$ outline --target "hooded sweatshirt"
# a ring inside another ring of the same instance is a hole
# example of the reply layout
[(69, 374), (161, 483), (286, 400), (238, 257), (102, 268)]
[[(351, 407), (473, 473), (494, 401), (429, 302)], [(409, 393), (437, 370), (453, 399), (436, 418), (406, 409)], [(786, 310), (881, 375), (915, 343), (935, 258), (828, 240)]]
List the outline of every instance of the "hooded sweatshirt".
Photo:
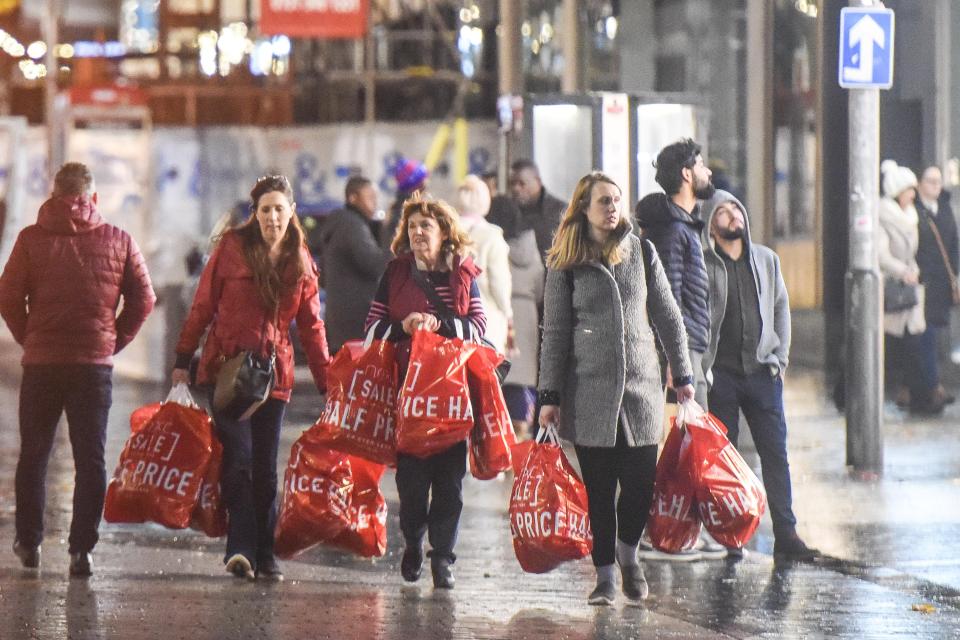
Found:
[(712, 199), (703, 203), (702, 209), (707, 215), (707, 223), (704, 232), (704, 258), (710, 285), (710, 343), (703, 359), (703, 366), (710, 383), (713, 377), (709, 373), (715, 361), (723, 324), (727, 310), (728, 279), (731, 275), (709, 232), (715, 211), (720, 204), (732, 201), (740, 208), (744, 215), (743, 259), (747, 261), (753, 276), (753, 283), (756, 288), (756, 296), (742, 296), (742, 300), (756, 300), (759, 310), (760, 323), (759, 338), (756, 349), (756, 362), (768, 366), (772, 375), (781, 375), (788, 365), (791, 336), (791, 321), (788, 294), (782, 277), (779, 258), (776, 253), (767, 247), (752, 242), (750, 235), (749, 216), (744, 205), (729, 192), (718, 189)]
[(49, 198), (40, 208), (37, 223), (21, 230), (0, 280), (0, 312), (18, 343), (24, 346), (23, 364), (86, 364), (111, 365), (113, 356), (132, 340), (152, 309), (156, 299), (142, 254), (129, 234), (103, 221), (88, 195)]

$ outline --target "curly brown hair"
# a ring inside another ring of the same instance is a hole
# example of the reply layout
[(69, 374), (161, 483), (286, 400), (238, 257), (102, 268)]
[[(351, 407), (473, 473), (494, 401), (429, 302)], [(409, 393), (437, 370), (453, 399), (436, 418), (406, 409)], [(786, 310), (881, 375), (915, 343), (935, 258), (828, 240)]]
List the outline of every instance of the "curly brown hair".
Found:
[(411, 251), (408, 231), (409, 221), (412, 216), (417, 213), (436, 220), (442, 232), (446, 234), (447, 238), (443, 243), (441, 251), (444, 258), (451, 254), (462, 255), (466, 254), (466, 248), (472, 244), (468, 234), (461, 228), (457, 211), (445, 201), (433, 198), (419, 190), (404, 202), (400, 221), (390, 247), (395, 256), (399, 256)]

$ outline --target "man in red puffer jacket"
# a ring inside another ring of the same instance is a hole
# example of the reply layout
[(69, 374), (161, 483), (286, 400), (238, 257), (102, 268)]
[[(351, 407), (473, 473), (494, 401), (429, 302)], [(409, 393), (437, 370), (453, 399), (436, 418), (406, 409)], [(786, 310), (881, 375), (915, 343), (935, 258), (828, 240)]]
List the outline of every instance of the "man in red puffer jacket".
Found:
[(39, 568), (43, 523), (46, 469), (60, 415), (66, 412), (76, 471), (72, 521), (69, 538), (70, 574), (83, 577), (91, 574), (90, 554), (97, 541), (107, 482), (104, 454), (108, 416), (112, 400), (112, 357), (132, 340), (154, 306), (155, 298), (144, 260), (136, 243), (125, 231), (104, 222), (97, 212), (93, 176), (85, 164), (67, 163), (55, 174), (53, 195), (40, 208), (37, 222), (21, 231), (0, 279), (0, 312), (16, 341), (24, 347), (20, 408), (21, 451), (16, 473), (16, 537), (13, 550), (26, 568)]

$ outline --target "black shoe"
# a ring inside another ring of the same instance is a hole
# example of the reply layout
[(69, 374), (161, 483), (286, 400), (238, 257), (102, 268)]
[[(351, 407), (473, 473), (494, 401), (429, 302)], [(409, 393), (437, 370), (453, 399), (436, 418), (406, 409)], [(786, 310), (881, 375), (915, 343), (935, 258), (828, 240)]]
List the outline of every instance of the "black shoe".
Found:
[(451, 566), (453, 562), (450, 558), (435, 556), (431, 558), (431, 566), (434, 588), (439, 589), (453, 589), (455, 584), (455, 579), (452, 573)]
[(423, 558), (423, 552), (421, 544), (407, 544), (402, 555), (400, 569), (403, 579), (408, 582), (415, 582), (421, 577)]
[(255, 575), (256, 579), (274, 582), (280, 582), (284, 580), (284, 576), (278, 563), (274, 557), (271, 557), (266, 559), (258, 560)]
[(13, 546), (13, 553), (19, 558), (21, 563), (24, 568), (35, 569), (40, 567), (40, 561), (41, 549), (39, 545), (32, 547), (22, 545), (19, 541), (15, 540)]
[(92, 575), (92, 562), (90, 553), (86, 552), (70, 553), (69, 574), (73, 577), (88, 577)]
[(813, 561), (821, 555), (819, 550), (808, 547), (796, 533), (793, 533), (776, 538), (774, 546), (774, 556), (775, 560), (806, 562)]
[(598, 605), (609, 606), (614, 604), (616, 596), (616, 590), (612, 581), (605, 581), (598, 584), (594, 590), (588, 595), (588, 604), (593, 605)]
[(642, 568), (638, 565), (625, 565), (621, 566), (622, 582), (622, 591), (630, 603), (636, 604), (648, 597), (649, 591), (649, 587), (644, 575)]

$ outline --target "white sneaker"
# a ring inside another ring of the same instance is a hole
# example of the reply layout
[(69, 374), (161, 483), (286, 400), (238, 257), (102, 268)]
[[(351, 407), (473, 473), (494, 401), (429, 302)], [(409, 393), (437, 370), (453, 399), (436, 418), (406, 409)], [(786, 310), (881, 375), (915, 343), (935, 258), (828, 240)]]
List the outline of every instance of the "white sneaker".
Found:
[(649, 549), (645, 549), (641, 547), (638, 551), (638, 557), (643, 560), (652, 561), (685, 562), (690, 562), (700, 560), (704, 557), (700, 551), (693, 549), (683, 550), (676, 553), (672, 553), (653, 548)]
[(237, 553), (230, 557), (226, 564), (226, 571), (233, 574), (234, 576), (252, 581), (256, 578), (255, 574), (249, 561), (244, 555)]

